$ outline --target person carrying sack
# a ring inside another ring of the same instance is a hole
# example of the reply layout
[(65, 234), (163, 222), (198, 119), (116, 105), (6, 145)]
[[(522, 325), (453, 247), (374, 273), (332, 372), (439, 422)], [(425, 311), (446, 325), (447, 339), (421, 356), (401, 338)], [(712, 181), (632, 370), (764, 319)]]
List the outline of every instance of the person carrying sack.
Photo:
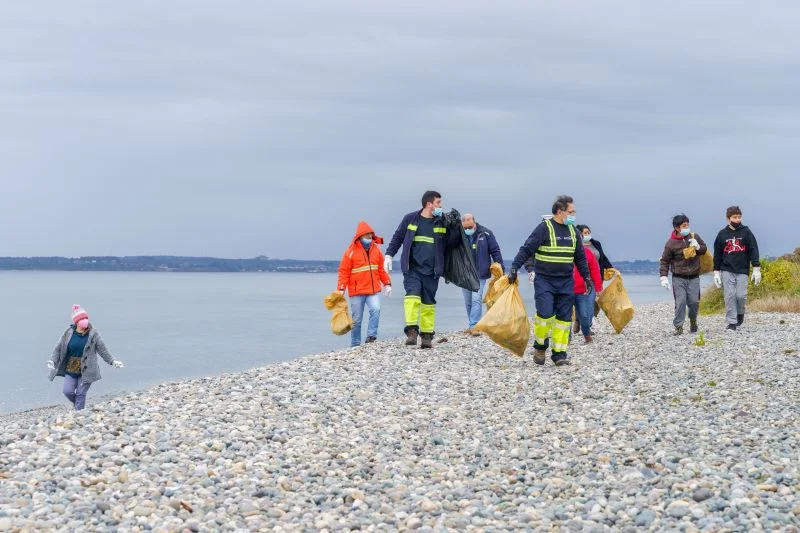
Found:
[[(700, 297), (700, 255), (707, 254), (707, 246), (701, 237), (690, 229), (689, 218), (684, 214), (674, 216), (672, 221), (673, 229), (665, 245), (660, 262), (660, 277), (661, 285), (667, 290), (672, 288), (675, 301), (675, 313), (673, 323), (676, 335), (683, 335), (687, 308), (690, 322), (690, 330), (693, 334), (698, 331), (697, 321)], [(667, 274), (672, 270), (672, 285)]]

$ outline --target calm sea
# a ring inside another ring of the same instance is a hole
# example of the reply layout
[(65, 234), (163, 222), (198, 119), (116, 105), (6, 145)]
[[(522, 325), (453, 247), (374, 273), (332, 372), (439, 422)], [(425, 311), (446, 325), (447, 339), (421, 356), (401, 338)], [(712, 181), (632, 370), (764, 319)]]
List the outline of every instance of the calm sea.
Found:
[[(125, 363), (125, 369), (114, 369), (100, 362), (103, 379), (92, 386), (90, 398), (109, 393), (141, 389), (162, 382), (244, 370), (305, 355), (348, 347), (350, 336), (336, 337), (329, 332), (329, 314), (321, 301), (336, 285), (335, 274), (257, 274), (169, 273), (0, 272), (0, 294), (4, 295), (0, 312), (0, 344), (7, 371), (5, 385), (0, 390), (0, 413), (64, 402), (60, 392), (62, 379), (48, 382), (46, 362), (69, 321), (70, 306), (74, 303), (83, 305), (114, 356)], [(467, 323), (460, 289), (442, 282), (438, 296), (437, 331), (464, 329)], [(671, 294), (660, 287), (657, 276), (627, 276), (623, 279), (635, 305), (670, 300)], [(384, 298), (379, 338), (402, 336), (402, 275), (394, 272), (397, 290), (392, 299)], [(532, 313), (533, 290), (527, 281), (522, 285)]]

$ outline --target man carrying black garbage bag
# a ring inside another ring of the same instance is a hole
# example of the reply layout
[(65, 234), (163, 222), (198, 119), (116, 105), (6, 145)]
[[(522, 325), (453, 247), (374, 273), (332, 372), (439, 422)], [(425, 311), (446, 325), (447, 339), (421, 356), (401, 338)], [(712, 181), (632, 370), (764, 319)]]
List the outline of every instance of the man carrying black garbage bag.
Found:
[(426, 191), (421, 199), (422, 209), (406, 215), (397, 228), (386, 250), (385, 267), (387, 272), (392, 270), (392, 259), (402, 246), (401, 264), (406, 295), (404, 299), (406, 346), (416, 346), (418, 337), (422, 338), (420, 347), (424, 349), (432, 348), (436, 313), (436, 294), (440, 277), (445, 274), (445, 261), (448, 250), (459, 245), (463, 239), (459, 231), (449, 231), (443, 213), (441, 195), (435, 191)]
[(515, 257), (508, 279), (511, 283), (516, 282), (518, 270), (533, 256), (535, 272), (534, 284), (536, 309), (534, 329), (534, 363), (545, 365), (546, 352), (552, 336), (551, 358), (556, 366), (568, 365), (567, 353), (574, 300), (573, 265), (577, 267), (587, 289), (593, 286), (583, 246), (574, 227), (576, 211), (571, 197), (562, 195), (557, 198), (552, 207), (552, 218), (543, 220), (533, 231)]

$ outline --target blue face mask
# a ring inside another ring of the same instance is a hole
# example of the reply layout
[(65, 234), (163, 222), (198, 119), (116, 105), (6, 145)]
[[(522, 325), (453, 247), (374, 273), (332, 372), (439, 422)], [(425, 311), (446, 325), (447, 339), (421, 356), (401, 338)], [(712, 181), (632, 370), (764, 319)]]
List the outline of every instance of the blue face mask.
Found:
[(367, 248), (371, 246), (372, 242), (373, 242), (371, 238), (361, 238), (361, 242), (364, 247)]
[(585, 235), (582, 237), (583, 241), (583, 242), (587, 243), (591, 242), (592, 238), (591, 235)]
[(441, 216), (443, 213), (443, 209), (440, 207), (435, 207), (433, 210), (433, 215), (436, 217)]
[(471, 229), (466, 229), (464, 230), (466, 235), (468, 236), (472, 236), (475, 232), (475, 228), (469, 228)]
[(686, 236), (690, 235), (691, 231), (690, 228), (680, 229), (680, 234), (685, 237)]
[(576, 221), (576, 217), (573, 215), (568, 215), (565, 220), (565, 223), (568, 225), (575, 225)]

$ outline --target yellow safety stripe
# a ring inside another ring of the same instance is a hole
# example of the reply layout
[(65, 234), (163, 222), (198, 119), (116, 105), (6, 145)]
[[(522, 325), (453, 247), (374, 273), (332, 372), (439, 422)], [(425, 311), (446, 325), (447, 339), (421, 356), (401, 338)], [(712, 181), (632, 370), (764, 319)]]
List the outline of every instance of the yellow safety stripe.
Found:
[(418, 227), (417, 225), (412, 224), (408, 224), (407, 229), (412, 231), (416, 231)]
[(435, 242), (433, 237), (418, 236), (414, 236), (413, 242), (421, 242), (433, 244)]
[(351, 273), (356, 273), (368, 271), (373, 270), (378, 270), (379, 267), (376, 265), (370, 265), (366, 266), (357, 268), (351, 270)]
[(447, 228), (443, 227), (434, 227), (433, 231), (435, 232), (433, 233), (447, 233)]
[(568, 344), (560, 344), (553, 342), (552, 346), (552, 350), (558, 352), (566, 352), (568, 348)]
[(416, 300), (421, 301), (421, 297), (419, 296), (412, 295), (408, 295), (403, 299), (408, 300)]
[(555, 328), (562, 330), (569, 331), (571, 324), (568, 322), (555, 321), (554, 325), (554, 329)]
[(545, 255), (537, 253), (535, 256), (535, 260), (538, 261), (553, 263), (560, 263), (569, 264), (573, 263), (573, 257), (567, 257), (553, 256)]
[(477, 244), (472, 244), (472, 249), (477, 249)]

